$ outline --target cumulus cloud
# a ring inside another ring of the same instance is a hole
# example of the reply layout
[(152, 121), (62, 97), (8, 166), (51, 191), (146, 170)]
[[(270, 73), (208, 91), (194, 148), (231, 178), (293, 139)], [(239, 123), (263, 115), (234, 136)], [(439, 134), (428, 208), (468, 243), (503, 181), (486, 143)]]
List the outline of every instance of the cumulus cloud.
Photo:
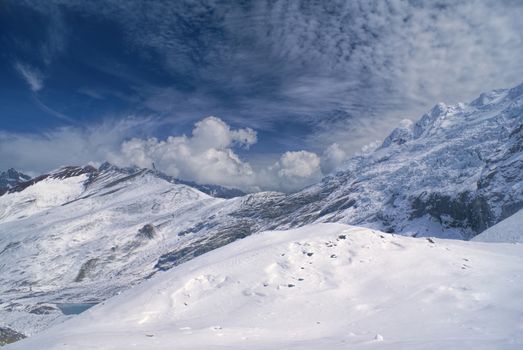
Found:
[(37, 69), (26, 64), (19, 62), (15, 62), (15, 68), (28, 85), (30, 89), (34, 92), (40, 91), (43, 87), (43, 76), (41, 72)]
[(307, 178), (319, 171), (320, 159), (315, 153), (304, 151), (298, 151), (294, 152), (288, 151), (283, 154), (279, 162), (280, 166), (278, 173), (280, 177), (286, 177), (290, 178), (294, 177), (301, 178)]
[[(250, 192), (265, 190), (273, 190), (286, 192), (295, 191), (320, 180), (323, 175), (320, 168), (321, 160), (316, 153), (305, 151), (289, 151), (282, 154), (275, 159), (270, 158), (265, 162), (252, 164), (235, 153), (241, 148), (248, 154), (248, 148), (257, 142), (257, 132), (250, 128), (233, 128), (219, 118), (210, 116), (195, 123), (190, 135), (172, 135), (162, 140), (154, 137), (143, 137), (168, 125), (151, 119), (129, 117), (125, 119), (109, 121), (88, 127), (64, 127), (39, 134), (32, 134), (0, 132), (0, 169), (13, 167), (36, 174), (44, 172), (66, 165), (98, 164), (107, 161), (119, 166), (136, 166), (146, 168), (155, 168), (165, 173), (181, 179), (193, 181), (204, 184), (215, 184), (237, 188)], [(141, 133), (136, 135), (138, 129)]]
[(244, 128), (233, 130), (221, 119), (210, 116), (196, 123), (192, 135), (193, 136), (191, 140), (195, 148), (217, 148), (221, 149), (229, 147), (235, 144), (247, 148), (257, 142), (257, 135), (255, 131), (249, 128)]
[[(280, 159), (271, 166), (259, 172), (262, 176), (257, 181), (269, 189), (282, 190), (288, 192), (294, 191), (315, 183), (321, 179), (323, 175), (320, 168), (320, 157), (315, 153), (301, 150), (303, 151), (288, 151), (281, 155)], [(277, 187), (271, 186), (271, 184), (278, 184)]]
[(233, 150), (233, 147), (248, 147), (256, 142), (256, 132), (249, 128), (233, 129), (219, 118), (213, 117), (208, 117), (196, 123), (190, 136), (170, 136), (165, 140), (159, 140), (155, 138), (144, 139), (134, 138), (124, 142), (121, 146), (121, 152), (112, 155), (110, 160), (120, 165), (133, 164), (142, 167), (151, 168), (153, 164), (160, 170), (177, 177), (202, 183), (209, 183), (230, 186), (238, 186), (244, 188), (254, 185), (252, 167), (247, 163), (243, 162)]
[(113, 153), (109, 156), (109, 160), (118, 165), (135, 165), (148, 168), (154, 167), (168, 174), (182, 179), (239, 188), (248, 191), (271, 190), (292, 191), (313, 183), (321, 178), (320, 159), (316, 154), (307, 151), (285, 152), (275, 163), (268, 167), (254, 167), (247, 161), (240, 159), (234, 148), (247, 148), (257, 142), (257, 135), (255, 131), (249, 128), (233, 129), (221, 119), (210, 116), (196, 123), (190, 135), (170, 136), (163, 140), (152, 138), (145, 139), (135, 138), (123, 142), (119, 152)]

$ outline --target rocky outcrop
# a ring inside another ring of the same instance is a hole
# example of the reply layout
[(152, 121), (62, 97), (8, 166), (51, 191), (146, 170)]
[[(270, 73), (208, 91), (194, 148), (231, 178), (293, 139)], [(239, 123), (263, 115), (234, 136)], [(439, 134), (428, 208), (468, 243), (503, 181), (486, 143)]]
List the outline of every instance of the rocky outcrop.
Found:
[(28, 181), (32, 178), (31, 177), (15, 170), (14, 168), (11, 168), (6, 171), (0, 173), (0, 195), (4, 194), (12, 188), (15, 187), (21, 183)]
[(17, 341), (27, 337), (25, 335), (7, 327), (0, 327), (0, 346), (6, 345)]
[(138, 238), (147, 239), (151, 239), (155, 238), (156, 234), (156, 228), (154, 225), (150, 224), (147, 224), (142, 227), (142, 228), (138, 230), (137, 236)]

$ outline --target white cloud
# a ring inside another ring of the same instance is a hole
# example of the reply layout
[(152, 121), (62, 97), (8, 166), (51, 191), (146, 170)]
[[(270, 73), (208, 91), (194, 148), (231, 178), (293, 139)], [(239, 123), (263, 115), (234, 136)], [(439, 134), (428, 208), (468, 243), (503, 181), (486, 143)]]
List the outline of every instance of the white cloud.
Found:
[(289, 151), (284, 153), (277, 162), (265, 169), (261, 169), (258, 173), (257, 181), (263, 188), (288, 192), (296, 191), (302, 188), (320, 181), (323, 175), (320, 168), (320, 157), (315, 153), (301, 150), (303, 151)]
[(292, 178), (294, 177), (299, 178), (308, 178), (312, 175), (319, 172), (320, 168), (320, 159), (315, 153), (304, 151), (297, 151), (293, 152), (289, 151), (283, 154), (279, 162), (280, 166), (280, 169), (277, 174), (281, 177)]
[(0, 132), (0, 169), (14, 167), (20, 170), (36, 173), (42, 173), (66, 165), (99, 164), (105, 160), (120, 166), (134, 165), (147, 168), (155, 167), (165, 173), (181, 179), (193, 181), (204, 184), (215, 184), (238, 188), (247, 191), (273, 190), (288, 192), (297, 190), (320, 180), (323, 175), (320, 168), (321, 159), (317, 154), (306, 151), (290, 151), (266, 160), (253, 165), (248, 161), (241, 158), (235, 151), (240, 148), (246, 149), (257, 142), (257, 133), (249, 128), (232, 128), (218, 117), (207, 117), (196, 123), (190, 135), (172, 135), (163, 140), (142, 136), (152, 134), (165, 123), (153, 120), (130, 117), (116, 121), (110, 121), (90, 127), (65, 127), (39, 134), (31, 134)]
[(156, 168), (169, 174), (183, 179), (195, 181), (201, 183), (209, 183), (246, 188), (252, 185), (253, 170), (249, 164), (242, 161), (234, 152), (232, 147), (236, 146), (243, 147), (248, 147), (256, 142), (256, 132), (249, 128), (233, 130), (220, 119), (215, 117), (208, 117), (196, 123), (191, 136), (170, 136), (165, 140), (159, 140), (155, 138), (143, 139), (134, 138), (124, 142), (121, 146), (121, 152), (112, 155), (109, 160), (121, 165), (133, 164), (142, 167), (151, 168), (154, 162)]
[[(308, 124), (323, 124), (303, 139), (302, 147), (319, 152), (335, 141), (349, 154), (358, 150), (364, 145), (385, 136), (405, 117), (416, 119), (438, 101), (452, 103), (473, 98), (485, 90), (516, 85), (523, 75), (523, 2), (511, 0), (445, 0), (433, 1), (401, 0), (376, 1), (360, 0), (305, 1), (283, 0), (260, 0), (244, 5), (211, 1), (159, 1), (147, 2), (110, 0), (101, 3), (70, 0), (57, 0), (45, 2), (23, 1), (56, 19), (49, 32), (67, 33), (60, 10), (68, 9), (115, 21), (120, 25), (131, 50), (151, 52), (161, 58), (165, 71), (189, 76), (196, 90), (186, 95), (170, 87), (163, 96), (156, 91), (143, 92), (145, 106), (163, 113), (185, 109), (182, 114), (195, 120), (209, 111), (234, 117), (237, 122), (268, 130), (283, 116), (292, 115)], [(324, 115), (334, 110), (344, 111), (352, 119), (328, 124), (322, 122)], [(57, 47), (53, 52), (61, 52), (68, 35), (62, 34), (51, 47)], [(144, 8), (150, 16), (143, 16)], [(189, 36), (195, 40), (185, 40)]]
[(117, 121), (111, 121), (88, 127), (63, 127), (41, 133), (16, 133), (0, 131), (0, 169), (14, 167), (21, 170), (42, 173), (64, 165), (82, 165), (91, 162), (101, 162), (107, 159), (108, 155), (118, 152), (121, 144), (124, 140), (138, 130), (146, 133), (157, 126), (153, 120), (133, 118), (131, 117)]
[[(307, 121), (319, 122), (326, 111), (343, 110), (353, 119), (330, 125), (307, 137), (307, 146), (322, 149), (335, 141), (351, 154), (372, 141), (385, 136), (405, 117), (416, 119), (439, 100), (451, 103), (470, 100), (482, 91), (519, 84), (523, 73), (523, 4), (519, 1), (487, 0), (442, 1), (431, 2), (400, 0), (378, 1), (359, 0), (351, 1), (339, 0), (329, 1), (259, 0), (248, 6), (222, 5), (214, 12), (215, 3), (205, 1), (189, 7), (184, 1), (173, 7), (167, 2), (157, 2), (150, 10), (156, 14), (153, 21), (142, 22), (133, 6), (125, 6), (124, 25), (130, 29), (129, 41), (153, 49), (164, 55), (168, 68), (185, 71), (193, 58), (192, 53), (200, 54), (206, 68), (220, 67), (218, 71), (205, 71), (207, 79), (226, 76), (237, 85), (254, 89), (259, 80), (267, 75), (277, 82), (273, 87), (274, 95), (258, 95), (245, 101), (246, 110), (264, 111), (256, 118), (275, 118), (292, 113)], [(184, 29), (170, 20), (173, 13), (199, 25), (198, 40), (204, 47), (196, 50), (178, 38)], [(256, 42), (256, 46), (229, 45), (224, 37), (235, 43)], [(219, 36), (208, 27), (221, 29), (227, 35)], [(158, 32), (171, 34), (158, 36)]]
[(210, 148), (217, 148), (221, 149), (229, 147), (235, 144), (248, 148), (251, 145), (257, 142), (257, 136), (255, 131), (249, 128), (233, 130), (223, 121), (221, 119), (210, 116), (196, 123), (193, 131), (191, 140), (193, 147), (205, 149)]
[(26, 82), (29, 86), (30, 89), (34, 92), (40, 91), (43, 87), (43, 76), (41, 72), (37, 69), (26, 64), (19, 62), (15, 62), (15, 68)]
[(144, 139), (134, 138), (123, 142), (119, 152), (112, 153), (108, 160), (118, 165), (136, 165), (142, 167), (151, 168), (154, 164), (156, 168), (168, 174), (182, 179), (239, 188), (248, 191), (269, 190), (292, 191), (312, 183), (321, 178), (320, 159), (316, 154), (304, 151), (290, 152), (284, 153), (279, 160), (271, 166), (255, 168), (249, 162), (242, 160), (233, 150), (238, 147), (247, 148), (257, 142), (257, 136), (255, 131), (249, 128), (233, 129), (222, 120), (212, 116), (195, 123), (191, 135), (171, 136), (162, 141), (155, 138)]
[(324, 174), (329, 174), (342, 164), (346, 160), (347, 156), (347, 152), (342, 149), (339, 144), (333, 142), (323, 153), (321, 159), (321, 169)]

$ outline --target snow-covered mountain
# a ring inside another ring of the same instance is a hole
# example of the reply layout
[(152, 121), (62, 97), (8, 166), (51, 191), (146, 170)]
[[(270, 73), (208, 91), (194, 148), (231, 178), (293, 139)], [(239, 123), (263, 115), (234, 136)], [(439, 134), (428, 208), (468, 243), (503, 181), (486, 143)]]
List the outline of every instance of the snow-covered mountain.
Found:
[(288, 196), (273, 194), (254, 194), (246, 198), (243, 212), (239, 215), (258, 216), (272, 223), (269, 228), (283, 227), (287, 228), (315, 222), (339, 222), (376, 228), (385, 231), (417, 236), (430, 235), (463, 239), (468, 239), (523, 208), (523, 84), (511, 89), (499, 90), (484, 94), (470, 104), (459, 104), (451, 107), (440, 103), (415, 123), (406, 121), (389, 136), (377, 150), (369, 154), (353, 157), (339, 173), (328, 177), (318, 184)]
[(239, 193), (215, 186), (188, 185), (156, 171), (136, 168), (119, 168), (106, 163), (100, 167), (66, 167), (29, 180), (11, 184), (6, 194), (0, 196), (0, 325), (29, 335), (66, 318), (58, 306), (65, 303), (98, 303), (143, 280), (238, 239), (266, 230), (291, 228), (313, 223), (334, 222), (358, 225), (404, 235), (470, 238), (521, 209), (523, 204), (523, 84), (515, 88), (484, 94), (468, 105), (447, 106), (439, 104), (415, 123), (405, 121), (374, 152), (354, 157), (336, 174), (326, 177), (322, 182), (292, 194), (264, 192), (229, 198)]
[[(247, 193), (235, 188), (230, 188), (218, 185), (206, 184), (200, 184), (195, 182), (183, 180), (170, 176), (155, 169), (153, 172), (160, 178), (174, 184), (181, 184), (189, 186), (214, 197), (223, 198), (231, 198), (243, 196)], [(124, 172), (130, 175), (137, 172), (143, 170), (137, 167), (130, 167), (124, 168), (118, 167), (107, 162), (105, 162), (99, 167), (98, 171), (106, 171), (111, 169), (116, 170), (119, 172)]]
[(289, 231), (265, 232), (231, 244), (179, 266), (87, 311), (76, 318), (33, 337), (14, 344), (9, 349), (181, 349), (465, 349), (521, 349), (523, 345), (523, 245), (495, 244), (436, 239), (419, 239), (386, 234), (368, 229), (336, 224), (316, 224)]
[(7, 194), (0, 197), (0, 260), (0, 306), (1, 320), (16, 329), (22, 329), (27, 333), (44, 326), (53, 319), (62, 314), (54, 304), (70, 301), (100, 301), (145, 278), (152, 273), (159, 256), (180, 246), (186, 241), (193, 241), (193, 237), (184, 237), (183, 232), (207, 217), (220, 213), (222, 207), (231, 205), (226, 200), (212, 197), (186, 185), (174, 184), (161, 178), (154, 172), (142, 169), (129, 174), (128, 170), (109, 166), (101, 170), (88, 167), (66, 167), (31, 181), (35, 183), (23, 188), (15, 187)]
[(11, 168), (6, 171), (0, 173), (0, 196), (6, 192), (10, 189), (18, 185), (23, 182), (30, 180), (30, 176), (24, 174), (19, 172), (12, 168)]
[[(417, 122), (405, 121), (385, 139), (381, 147), (371, 153), (353, 157), (338, 173), (327, 177), (317, 184), (290, 195), (271, 192), (254, 193), (242, 198), (238, 209), (231, 212), (226, 222), (234, 221), (246, 234), (266, 229), (285, 229), (312, 223), (335, 222), (364, 226), (389, 232), (415, 236), (433, 236), (463, 239), (468, 239), (523, 208), (523, 84), (513, 88), (485, 93), (469, 104), (450, 106), (439, 104)], [(205, 228), (223, 226), (223, 215), (207, 219)], [(180, 257), (180, 252), (174, 251), (158, 260), (165, 267), (172, 266), (170, 257)], [(195, 226), (191, 230), (196, 233), (201, 226)]]

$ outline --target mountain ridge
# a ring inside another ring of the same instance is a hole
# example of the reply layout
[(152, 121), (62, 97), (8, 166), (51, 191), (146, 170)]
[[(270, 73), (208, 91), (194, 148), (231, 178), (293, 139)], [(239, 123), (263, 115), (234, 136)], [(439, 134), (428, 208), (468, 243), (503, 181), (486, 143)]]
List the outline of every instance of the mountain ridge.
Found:
[(150, 171), (168, 182), (182, 184), (195, 188), (214, 197), (225, 198), (232, 198), (245, 195), (245, 193), (239, 189), (226, 187), (218, 185), (206, 184), (201, 184), (194, 182), (181, 180), (156, 170), (134, 167), (119, 167), (108, 162), (104, 162), (97, 168), (91, 165), (78, 166), (73, 165), (63, 166), (50, 172), (39, 175), (33, 178), (29, 176), (19, 172), (12, 168), (4, 172), (0, 173), (0, 196), (9, 192), (18, 192), (40, 181), (49, 177), (54, 178), (65, 178), (75, 176), (84, 173), (88, 173), (93, 176), (102, 171), (111, 169), (119, 172), (131, 174), (136, 173), (142, 170)]

